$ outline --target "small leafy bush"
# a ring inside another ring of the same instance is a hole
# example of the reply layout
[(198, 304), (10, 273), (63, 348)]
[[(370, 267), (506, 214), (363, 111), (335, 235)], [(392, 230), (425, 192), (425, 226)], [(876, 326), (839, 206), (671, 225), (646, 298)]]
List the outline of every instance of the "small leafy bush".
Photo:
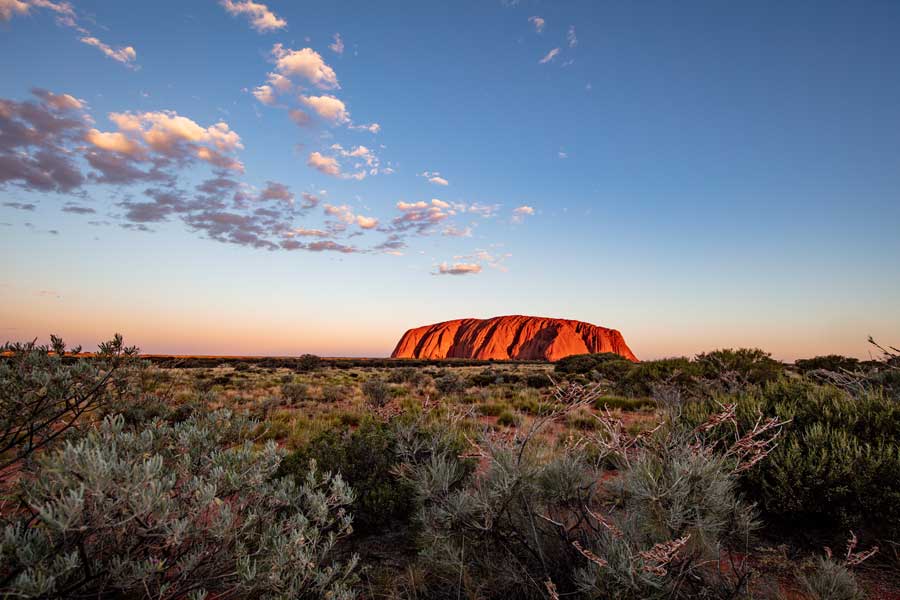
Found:
[(501, 412), (498, 416), (497, 423), (502, 426), (509, 427), (515, 427), (519, 425), (522, 417), (512, 410), (506, 409)]
[(309, 387), (307, 384), (291, 379), (283, 384), (281, 388), (281, 394), (283, 398), (294, 404), (302, 402), (309, 399)]
[(386, 405), (390, 398), (390, 389), (385, 381), (376, 377), (374, 377), (367, 380), (363, 383), (362, 390), (368, 404), (375, 408), (380, 408)]
[(361, 532), (370, 532), (407, 519), (413, 506), (411, 489), (408, 484), (398, 479), (393, 472), (399, 463), (397, 452), (397, 437), (390, 425), (371, 419), (364, 419), (356, 430), (348, 431), (344, 428), (326, 430), (313, 437), (306, 446), (286, 457), (279, 471), (280, 476), (291, 476), (298, 481), (303, 481), (307, 476), (311, 459), (323, 471), (339, 473), (344, 481), (354, 490), (355, 499), (351, 507), (356, 529)]
[(443, 395), (450, 395), (462, 393), (465, 389), (465, 382), (461, 377), (452, 371), (448, 371), (435, 379), (435, 388)]

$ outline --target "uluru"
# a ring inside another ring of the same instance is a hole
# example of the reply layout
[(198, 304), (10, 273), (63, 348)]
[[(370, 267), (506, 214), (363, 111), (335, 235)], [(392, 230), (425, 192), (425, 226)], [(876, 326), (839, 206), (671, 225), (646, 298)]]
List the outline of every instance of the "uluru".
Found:
[(442, 359), (459, 358), (482, 360), (542, 360), (555, 361), (570, 355), (607, 352), (619, 354), (624, 358), (636, 362), (637, 358), (630, 349), (619, 331), (576, 320), (514, 315), (485, 319), (465, 318), (416, 327), (405, 332), (392, 353), (392, 358)]

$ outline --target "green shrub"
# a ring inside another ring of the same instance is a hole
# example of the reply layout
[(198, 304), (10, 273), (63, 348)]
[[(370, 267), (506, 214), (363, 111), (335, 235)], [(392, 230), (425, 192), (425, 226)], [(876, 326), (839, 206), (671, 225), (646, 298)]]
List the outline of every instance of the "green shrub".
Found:
[(623, 361), (622, 356), (614, 353), (603, 353), (572, 355), (563, 358), (557, 361), (554, 365), (554, 371), (559, 374), (567, 375), (578, 374), (587, 374), (597, 369), (601, 365), (607, 362), (614, 361)]
[(363, 383), (362, 390), (368, 404), (375, 408), (380, 408), (386, 405), (390, 398), (390, 388), (381, 378), (370, 378)]
[(607, 408), (611, 410), (618, 409), (628, 411), (636, 411), (645, 408), (651, 408), (656, 406), (656, 402), (651, 398), (632, 397), (610, 396), (602, 396), (593, 401), (593, 406), (600, 411)]
[(291, 379), (289, 381), (284, 383), (281, 388), (281, 396), (292, 403), (297, 404), (309, 399), (309, 387), (307, 384)]
[(698, 367), (700, 375), (707, 379), (714, 379), (731, 378), (737, 384), (760, 385), (771, 382), (778, 378), (784, 371), (783, 365), (771, 358), (770, 354), (755, 348), (741, 348), (739, 349), (722, 349), (700, 354), (695, 357), (694, 364)]
[(485, 416), (497, 417), (502, 413), (509, 410), (509, 405), (502, 403), (488, 403), (484, 404), (479, 404), (477, 408), (479, 413)]
[[(900, 404), (878, 391), (866, 391), (853, 395), (833, 387), (800, 380), (780, 380), (759, 390), (717, 399), (721, 403), (736, 402), (738, 423), (744, 428), (752, 427), (760, 415), (791, 419), (776, 447), (762, 466), (745, 475), (743, 488), (748, 497), (757, 501), (765, 514), (796, 526), (807, 528), (826, 528), (837, 534), (849, 528), (867, 527), (890, 540), (900, 537), (900, 440)], [(684, 409), (684, 419), (690, 424), (699, 423), (722, 409), (714, 399), (687, 404)]]
[(33, 516), (14, 520), (5, 526), (0, 551), (0, 595), (8, 597), (76, 598), (80, 597), (147, 598), (255, 597), (264, 598), (351, 598), (355, 558), (344, 564), (333, 561), (334, 544), (350, 532), (350, 518), (343, 509), (353, 499), (350, 490), (339, 478), (319, 477), (312, 467), (301, 485), (289, 479), (272, 479), (282, 457), (273, 442), (258, 451), (251, 442), (240, 442), (253, 425), (224, 410), (173, 425), (157, 421), (147, 428), (128, 430), (122, 417), (111, 417), (77, 441), (69, 441), (61, 449), (41, 454), (35, 467), (20, 481), (20, 491)]
[(294, 370), (303, 373), (313, 371), (319, 368), (322, 363), (322, 359), (316, 355), (310, 354), (305, 354), (296, 359), (294, 366)]
[(350, 509), (354, 517), (355, 528), (363, 533), (378, 530), (409, 518), (413, 505), (413, 497), (409, 485), (396, 477), (393, 472), (398, 464), (396, 435), (390, 425), (366, 418), (355, 431), (328, 429), (313, 437), (306, 446), (289, 455), (283, 462), (279, 471), (279, 476), (292, 475), (296, 481), (303, 481), (307, 476), (310, 460), (314, 460), (319, 469), (328, 472), (339, 473), (343, 479), (354, 491), (355, 499)]
[(678, 357), (638, 363), (617, 383), (616, 388), (619, 393), (624, 395), (645, 397), (652, 396), (657, 386), (664, 384), (676, 386), (683, 390), (690, 390), (695, 384), (695, 378), (700, 375), (700, 368), (686, 357)]
[(498, 416), (497, 423), (502, 426), (511, 427), (517, 427), (521, 421), (521, 416), (515, 412), (511, 410), (507, 409), (502, 411)]
[(553, 386), (553, 382), (547, 374), (530, 374), (525, 377), (525, 383), (528, 388), (541, 389)]
[(460, 376), (455, 373), (448, 371), (435, 379), (435, 388), (443, 395), (450, 395), (462, 393), (465, 389), (465, 382)]
[(856, 371), (860, 364), (859, 360), (855, 358), (838, 355), (827, 355), (825, 356), (818, 356), (813, 358), (796, 360), (794, 364), (801, 372), (806, 373), (811, 371), (820, 370), (835, 372)]
[(350, 391), (345, 386), (337, 385), (332, 386), (323, 386), (321, 393), (321, 398), (323, 402), (330, 403), (337, 403), (350, 397)]

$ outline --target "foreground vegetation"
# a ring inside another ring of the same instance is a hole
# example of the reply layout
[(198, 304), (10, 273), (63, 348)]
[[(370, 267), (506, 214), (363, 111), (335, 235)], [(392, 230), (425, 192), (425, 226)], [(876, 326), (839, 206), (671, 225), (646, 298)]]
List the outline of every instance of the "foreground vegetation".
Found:
[(865, 363), (832, 355), (783, 366), (758, 350), (733, 350), (634, 364), (610, 354), (570, 357), (554, 364), (324, 360), (309, 355), (296, 359), (143, 359), (117, 336), (90, 356), (77, 357), (54, 337), (52, 346), (8, 345), (0, 358), (0, 596), (64, 598), (783, 598), (840, 599), (900, 597), (900, 356), (888, 347), (881, 360)]

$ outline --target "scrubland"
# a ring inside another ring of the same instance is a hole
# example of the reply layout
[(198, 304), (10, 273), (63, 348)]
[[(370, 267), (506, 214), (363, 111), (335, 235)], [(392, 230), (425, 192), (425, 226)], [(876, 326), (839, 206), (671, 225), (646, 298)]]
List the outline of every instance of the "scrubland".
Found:
[(3, 538), (0, 542), (0, 597), (98, 598), (622, 598), (802, 598), (815, 599), (900, 598), (900, 359), (894, 349), (877, 347), (883, 358), (865, 363), (832, 355), (784, 365), (758, 350), (720, 350), (692, 357), (633, 363), (609, 354), (570, 357), (556, 363), (499, 363), (326, 359), (204, 359), (144, 358), (116, 337), (91, 356), (74, 356), (56, 337), (51, 348), (9, 344), (0, 360), (0, 476)]

